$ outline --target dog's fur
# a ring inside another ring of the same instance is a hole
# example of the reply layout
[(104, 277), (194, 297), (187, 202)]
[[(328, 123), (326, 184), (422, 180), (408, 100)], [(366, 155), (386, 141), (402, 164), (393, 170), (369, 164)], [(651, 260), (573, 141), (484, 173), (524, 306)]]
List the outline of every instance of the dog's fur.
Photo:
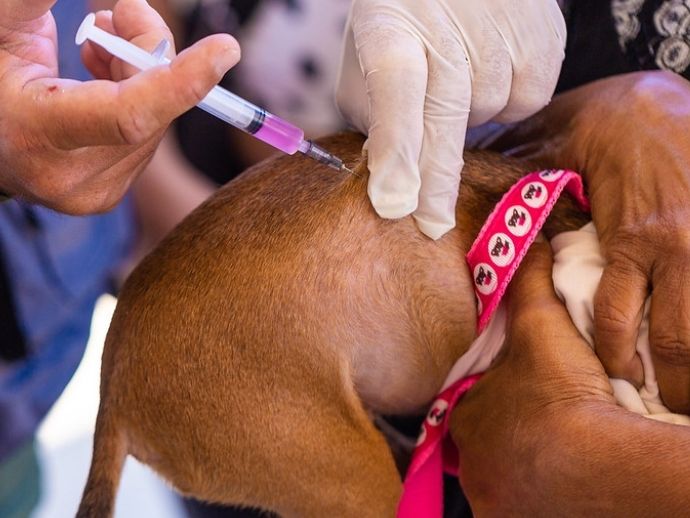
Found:
[[(421, 235), (410, 217), (391, 222), (377, 218), (366, 196), (366, 166), (360, 157), (361, 137), (341, 134), (320, 143), (355, 166), (359, 176), (339, 174), (303, 158), (283, 157), (261, 163), (226, 186), (192, 214), (136, 269), (123, 288), (107, 339), (103, 360), (101, 397), (91, 470), (78, 517), (110, 517), (124, 457), (129, 453), (149, 465), (183, 493), (208, 501), (262, 507), (286, 516), (393, 516), (401, 490), (401, 480), (387, 444), (368, 416), (370, 411), (387, 414), (423, 413), (453, 364), (466, 350), (475, 336), (475, 307), (471, 279), (463, 257), (495, 202), (528, 167), (489, 153), (467, 153), (457, 214), (458, 227), (436, 243)], [(555, 219), (571, 229), (583, 222), (577, 210), (566, 202)]]

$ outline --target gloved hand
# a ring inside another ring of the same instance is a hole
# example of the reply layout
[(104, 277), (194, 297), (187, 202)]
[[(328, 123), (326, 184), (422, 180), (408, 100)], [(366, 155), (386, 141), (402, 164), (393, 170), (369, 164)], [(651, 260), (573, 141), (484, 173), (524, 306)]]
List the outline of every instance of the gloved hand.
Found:
[(384, 218), (399, 218), (413, 213), (421, 231), (436, 240), (455, 226), (455, 207), (463, 162), (464, 139), (468, 125), (477, 125), (492, 119), (503, 122), (517, 121), (547, 105), (553, 93), (564, 55), (566, 32), (564, 21), (556, 0), (358, 0), (354, 0), (350, 11), (337, 94), (339, 108), (351, 124), (369, 136), (368, 147), (370, 176), (368, 192), (375, 210)]

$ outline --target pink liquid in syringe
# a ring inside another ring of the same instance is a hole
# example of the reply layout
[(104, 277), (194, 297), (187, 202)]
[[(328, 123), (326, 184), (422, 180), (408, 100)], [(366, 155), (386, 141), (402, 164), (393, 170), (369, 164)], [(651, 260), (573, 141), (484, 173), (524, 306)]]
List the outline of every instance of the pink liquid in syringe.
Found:
[(279, 118), (267, 113), (263, 126), (254, 134), (254, 136), (267, 143), (291, 155), (297, 151), (304, 138), (304, 132), (299, 128)]

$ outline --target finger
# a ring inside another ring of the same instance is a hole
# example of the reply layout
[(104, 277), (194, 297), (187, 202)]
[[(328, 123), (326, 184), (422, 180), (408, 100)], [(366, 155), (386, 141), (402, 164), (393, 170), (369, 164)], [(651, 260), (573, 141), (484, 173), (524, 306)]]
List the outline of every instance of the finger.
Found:
[[(82, 46), (81, 51), (82, 61), (92, 75), (97, 79), (113, 79), (111, 68), (111, 64), (114, 58), (110, 53), (100, 46), (87, 40)], [(96, 15), (95, 25), (109, 33), (114, 34), (115, 30), (112, 21), (112, 11), (98, 11)]]
[(103, 80), (111, 79), (110, 67), (109, 60), (102, 60), (98, 51), (99, 47), (88, 42), (86, 42), (81, 49), (81, 58), (84, 65), (93, 78)]
[(45, 89), (45, 81), (35, 82), (33, 89), (38, 92), (31, 99), (30, 113), (42, 113), (41, 118), (35, 121), (39, 128), (56, 147), (64, 149), (95, 145), (140, 144), (169, 124), (173, 119), (199, 103), (212, 87), (218, 83), (226, 71), (239, 60), (239, 48), (235, 40), (228, 35), (214, 35), (206, 38), (183, 52), (168, 65), (147, 70), (119, 83), (104, 81), (91, 81), (84, 83), (61, 81), (61, 90)]
[(604, 271), (594, 299), (594, 331), (595, 351), (610, 377), (625, 379), (639, 386), (643, 380), (643, 373), (641, 361), (636, 351), (638, 330), (642, 319), (645, 301), (648, 291), (648, 279), (644, 272), (629, 260), (622, 258), (610, 259)]
[[(114, 18), (115, 14), (111, 11), (99, 11), (96, 15), (95, 24), (100, 28), (112, 34), (116, 34), (138, 47), (151, 52), (164, 40), (170, 43), (165, 57), (171, 60), (174, 56), (174, 44), (170, 30), (159, 15), (153, 10), (149, 8), (142, 9), (138, 1), (130, 1), (125, 3), (135, 4), (133, 9), (125, 11), (119, 17), (118, 26), (126, 28), (121, 33), (117, 31)], [(87, 41), (82, 47), (82, 58), (85, 64), (97, 79), (110, 79), (118, 81), (138, 73), (139, 69), (114, 57), (106, 50), (97, 44)], [(130, 23), (130, 18), (136, 14), (137, 23)], [(118, 14), (123, 12), (121, 8), (122, 2), (118, 4)]]
[[(112, 24), (116, 34), (143, 49), (151, 52), (164, 40), (170, 43), (166, 57), (172, 59), (175, 47), (174, 40), (171, 32), (162, 17), (143, 0), (120, 0), (113, 9)], [(137, 73), (139, 69), (116, 59), (113, 64), (117, 64), (117, 68), (113, 70), (113, 79), (118, 80), (129, 77)]]
[(116, 34), (130, 41), (136, 42), (136, 40), (142, 38), (147, 39), (152, 34), (158, 35), (164, 33), (167, 40), (173, 43), (172, 33), (163, 19), (156, 10), (149, 6), (146, 0), (119, 0), (116, 4), (113, 9), (112, 23)]
[(469, 126), (474, 127), (489, 121), (502, 112), (508, 103), (511, 94), (512, 74), (512, 64), (510, 55), (501, 34), (495, 33), (487, 35), (481, 58), (475, 58), (481, 61), (481, 65), (473, 69), (471, 111), (469, 121)]
[(654, 273), (650, 318), (650, 345), (652, 359), (661, 395), (665, 404), (673, 411), (686, 414), (690, 413), (690, 278), (685, 267), (659, 267)]
[(551, 247), (545, 242), (535, 242), (530, 248), (510, 285), (508, 302), (510, 343), (512, 349), (517, 345), (516, 350), (530, 350), (534, 347), (543, 349), (542, 344), (547, 343), (552, 353), (563, 338), (577, 336), (577, 332), (572, 325), (569, 314), (555, 294), (552, 277), (553, 261)]
[[(496, 25), (504, 41), (518, 42), (511, 49), (513, 74), (509, 100), (504, 109), (495, 117), (496, 121), (505, 123), (519, 121), (535, 113), (548, 104), (555, 90), (565, 53), (566, 31), (564, 19), (556, 2), (545, 2), (541, 0), (527, 0), (512, 9), (505, 9), (495, 13)], [(535, 18), (523, 16), (517, 9), (539, 13), (543, 25), (536, 31), (523, 25), (531, 22)], [(524, 38), (529, 32), (530, 38)]]
[(341, 116), (355, 128), (363, 134), (368, 134), (370, 124), (369, 107), (366, 84), (357, 54), (351, 23), (352, 12), (350, 12), (341, 56), (339, 72), (336, 82), (336, 103)]
[(508, 302), (509, 320), (508, 328), (509, 334), (507, 341), (510, 345), (507, 354), (521, 354), (529, 351), (532, 356), (529, 365), (534, 366), (534, 361), (551, 361), (550, 375), (554, 374), (563, 364), (567, 365), (580, 362), (587, 362), (595, 368), (587, 371), (586, 378), (595, 373), (598, 377), (603, 375), (603, 369), (596, 370), (599, 363), (573, 323), (565, 306), (558, 298), (555, 292), (552, 278), (553, 262), (550, 246), (544, 242), (533, 243), (510, 286)]
[(442, 56), (432, 49), (428, 50), (429, 74), (424, 112), (424, 135), (420, 160), (421, 184), (419, 195), (419, 204), (414, 216), (421, 231), (433, 239), (438, 239), (455, 226), (455, 211), (463, 161), (463, 152), (472, 95), (472, 87), (470, 70), (461, 43), (452, 44), (453, 38), (445, 38), (449, 43), (445, 46), (446, 56)]
[(559, 301), (554, 291), (552, 278), (553, 264), (552, 252), (548, 243), (542, 241), (533, 243), (511, 282), (509, 294), (510, 311), (512, 316), (519, 316), (532, 313), (536, 309), (553, 305), (562, 306)]
[(368, 146), (370, 176), (368, 190), (373, 206), (382, 218), (400, 218), (413, 212), (417, 207), (420, 184), (419, 163), (424, 128), (423, 119), (424, 104), (427, 80), (427, 63), (424, 47), (405, 20), (401, 20), (384, 9), (379, 10), (378, 1), (356, 4), (362, 8), (353, 11), (353, 30), (360, 62), (365, 78), (370, 109), (370, 121)]

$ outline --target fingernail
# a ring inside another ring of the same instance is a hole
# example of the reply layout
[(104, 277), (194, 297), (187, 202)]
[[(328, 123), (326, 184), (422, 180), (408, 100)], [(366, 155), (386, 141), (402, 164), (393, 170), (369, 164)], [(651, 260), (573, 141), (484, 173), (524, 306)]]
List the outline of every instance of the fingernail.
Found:
[(228, 35), (227, 41), (220, 49), (215, 57), (215, 64), (218, 74), (222, 75), (238, 63), (241, 57), (241, 51), (239, 45), (234, 38), (233, 38)]

